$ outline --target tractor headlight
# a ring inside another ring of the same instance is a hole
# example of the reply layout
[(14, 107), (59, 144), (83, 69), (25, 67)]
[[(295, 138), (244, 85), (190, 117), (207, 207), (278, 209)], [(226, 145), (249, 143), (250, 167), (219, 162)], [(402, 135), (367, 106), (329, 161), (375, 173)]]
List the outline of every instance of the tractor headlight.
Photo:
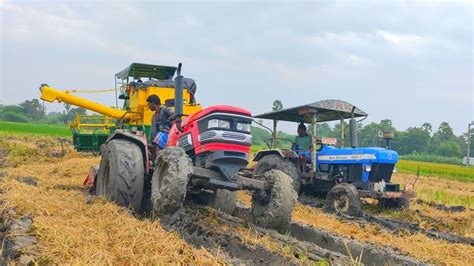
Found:
[(394, 167), (393, 172), (393, 173), (397, 173), (397, 171), (398, 171), (396, 167)]
[(370, 172), (371, 170), (371, 166), (370, 165), (366, 165), (365, 164), (364, 169), (366, 172)]
[(237, 123), (237, 130), (239, 131), (250, 132), (250, 124), (248, 123), (239, 123), (241, 122)]
[(208, 128), (217, 128), (230, 129), (230, 121), (223, 120), (217, 119), (212, 119), (208, 121)]

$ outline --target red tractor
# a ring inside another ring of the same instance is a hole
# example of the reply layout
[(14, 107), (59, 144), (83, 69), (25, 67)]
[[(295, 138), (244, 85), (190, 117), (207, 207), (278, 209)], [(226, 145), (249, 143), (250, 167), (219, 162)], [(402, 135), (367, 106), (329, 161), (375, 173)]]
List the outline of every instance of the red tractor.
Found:
[(298, 197), (292, 187), (292, 179), (286, 174), (275, 169), (262, 175), (253, 177), (246, 170), (249, 160), (249, 148), (251, 144), (250, 126), (252, 121), (251, 113), (245, 109), (224, 105), (213, 106), (181, 119), (183, 112), (183, 77), (179, 63), (175, 85), (174, 107), (176, 120), (170, 131), (167, 147), (159, 152), (153, 162), (149, 152), (145, 132), (132, 128), (117, 129), (102, 147), (102, 158), (94, 183), (95, 193), (124, 206), (129, 206), (138, 212), (149, 211), (158, 215), (171, 214), (183, 206), (184, 201), (192, 194), (205, 195), (207, 202), (217, 209), (233, 214), (236, 204), (236, 191), (241, 189), (252, 190), (252, 210), (253, 222), (261, 226), (282, 230), (286, 228), (291, 218), (291, 212)]

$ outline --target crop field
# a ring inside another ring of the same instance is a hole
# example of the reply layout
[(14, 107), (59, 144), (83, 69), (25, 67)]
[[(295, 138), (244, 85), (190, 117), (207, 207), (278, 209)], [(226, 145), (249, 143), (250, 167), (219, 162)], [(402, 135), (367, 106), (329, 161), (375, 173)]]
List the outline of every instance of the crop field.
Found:
[[(402, 211), (381, 210), (375, 202), (366, 202), (364, 209), (368, 215), (401, 223), (417, 224), (418, 230), (402, 227), (397, 231), (367, 219), (349, 219), (326, 212), (324, 208), (300, 202), (293, 211), (290, 233), (284, 234), (254, 226), (242, 220), (251, 203), (250, 193), (238, 192), (241, 211), (233, 217), (203, 206), (185, 207), (177, 216), (158, 218), (141, 217), (132, 214), (129, 210), (99, 198), (90, 198), (82, 183), (92, 165), (98, 165), (100, 158), (92, 155), (76, 153), (70, 146), (63, 152), (56, 136), (3, 133), (0, 143), (0, 222), (5, 225), (30, 216), (32, 223), (31, 228), (23, 235), (16, 232), (1, 232), (0, 238), (12, 238), (20, 236), (35, 236), (35, 241), (21, 249), (37, 263), (42, 264), (198, 264), (210, 265), (247, 263), (252, 264), (266, 262), (274, 264), (301, 264), (305, 265), (352, 264), (362, 261), (367, 264), (379, 257), (395, 264), (402, 264), (408, 261), (431, 263), (441, 265), (463, 265), (474, 260), (474, 247), (471, 241), (474, 236), (473, 220), (473, 201), (474, 181), (468, 177), (457, 178), (456, 172), (450, 172), (451, 176), (423, 173), (415, 185), (417, 198), (412, 200), (410, 208)], [(395, 181), (406, 184), (415, 182), (416, 175), (405, 168), (410, 162), (402, 161), (401, 171), (394, 176)], [(441, 236), (435, 237), (428, 232), (437, 232)], [(315, 235), (311, 239), (305, 235)]]
[(20, 123), (12, 122), (0, 121), (0, 134), (10, 133), (23, 134), (45, 135), (52, 136), (71, 136), (69, 128), (65, 125), (43, 124)]
[(404, 160), (400, 160), (397, 164), (397, 168), (400, 172), (407, 173), (416, 174), (419, 166), (420, 175), (429, 176), (437, 176), (451, 179), (461, 181), (470, 182), (474, 182), (474, 167), (468, 167), (457, 165), (446, 164), (425, 162), (421, 162)]

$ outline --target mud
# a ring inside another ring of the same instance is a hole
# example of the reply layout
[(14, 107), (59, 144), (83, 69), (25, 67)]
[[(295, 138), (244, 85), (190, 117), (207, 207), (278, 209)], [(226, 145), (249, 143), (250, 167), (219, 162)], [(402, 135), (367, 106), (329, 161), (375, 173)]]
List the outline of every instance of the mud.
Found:
[[(347, 254), (350, 252), (354, 258), (362, 254), (361, 263), (369, 265), (390, 265), (394, 264), (399, 265), (425, 265), (426, 263), (418, 261), (416, 259), (399, 254), (395, 250), (379, 247), (368, 243), (364, 243), (345, 237), (339, 236), (328, 231), (299, 223), (295, 222), (290, 223), (289, 236), (301, 241), (317, 245), (321, 249), (342, 254)], [(235, 213), (235, 215), (243, 219), (248, 219), (249, 217), (250, 210), (239, 205)]]
[(34, 263), (35, 259), (39, 253), (36, 243), (37, 241), (34, 231), (32, 217), (28, 215), (17, 217), (16, 213), (11, 209), (2, 209), (0, 213), (0, 242), (2, 243), (1, 250), (0, 265), (15, 264), (26, 265)]
[(36, 178), (31, 176), (24, 176), (26, 177), (21, 176), (17, 176), (15, 179), (20, 182), (22, 182), (28, 185), (35, 186), (39, 185), (38, 184), (38, 182)]
[[(231, 264), (262, 265), (294, 265), (302, 263), (301, 258), (306, 263), (325, 261), (340, 265), (349, 263), (350, 259), (346, 256), (340, 253), (327, 250), (319, 247), (313, 243), (300, 241), (293, 237), (280, 234), (273, 230), (264, 229), (253, 225), (247, 224), (244, 220), (212, 209), (199, 206), (186, 206), (173, 214), (160, 216), (160, 221), (163, 227), (170, 231), (175, 231), (181, 234), (184, 240), (199, 248), (202, 247), (220, 254)], [(253, 232), (259, 237), (269, 236), (274, 241), (281, 247), (290, 247), (290, 251), (285, 254), (279, 250), (272, 250), (260, 244), (250, 244), (235, 230), (229, 230), (227, 229), (244, 228)]]
[(447, 206), (443, 204), (439, 204), (434, 202), (429, 202), (421, 199), (417, 199), (416, 202), (418, 204), (422, 204), (427, 205), (434, 208), (442, 211), (451, 212), (462, 212), (466, 211), (466, 207), (462, 206)]
[[(406, 221), (398, 220), (376, 216), (368, 213), (364, 211), (360, 217), (355, 217), (344, 215), (336, 215), (341, 219), (356, 222), (362, 226), (368, 223), (375, 224), (387, 229), (393, 233), (397, 233), (407, 231), (414, 233), (421, 233), (433, 239), (439, 240), (439, 239), (447, 241), (453, 243), (462, 243), (467, 244), (474, 245), (474, 239), (472, 238), (460, 236), (453, 234), (444, 232), (440, 232), (423, 228), (419, 224)], [(322, 201), (323, 200), (307, 196), (300, 196), (299, 201), (304, 204), (313, 207), (320, 206)]]

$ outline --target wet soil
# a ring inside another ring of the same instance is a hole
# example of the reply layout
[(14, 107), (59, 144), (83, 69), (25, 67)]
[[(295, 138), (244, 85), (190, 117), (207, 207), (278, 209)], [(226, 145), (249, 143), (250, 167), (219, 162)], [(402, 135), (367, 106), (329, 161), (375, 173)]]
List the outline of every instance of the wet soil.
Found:
[[(474, 245), (474, 239), (457, 235), (451, 233), (435, 231), (422, 228), (419, 224), (411, 222), (382, 217), (363, 212), (360, 217), (355, 217), (344, 215), (338, 215), (340, 219), (353, 221), (359, 223), (360, 225), (364, 225), (368, 223), (376, 224), (391, 231), (393, 233), (398, 233), (403, 231), (418, 232), (423, 234), (433, 239), (441, 239), (453, 243), (462, 243)], [(312, 207), (325, 208), (326, 205), (324, 200), (308, 196), (300, 196), (299, 201), (304, 204)], [(447, 211), (452, 209), (452, 207), (437, 204), (443, 209)], [(454, 207), (456, 211), (461, 208)]]

